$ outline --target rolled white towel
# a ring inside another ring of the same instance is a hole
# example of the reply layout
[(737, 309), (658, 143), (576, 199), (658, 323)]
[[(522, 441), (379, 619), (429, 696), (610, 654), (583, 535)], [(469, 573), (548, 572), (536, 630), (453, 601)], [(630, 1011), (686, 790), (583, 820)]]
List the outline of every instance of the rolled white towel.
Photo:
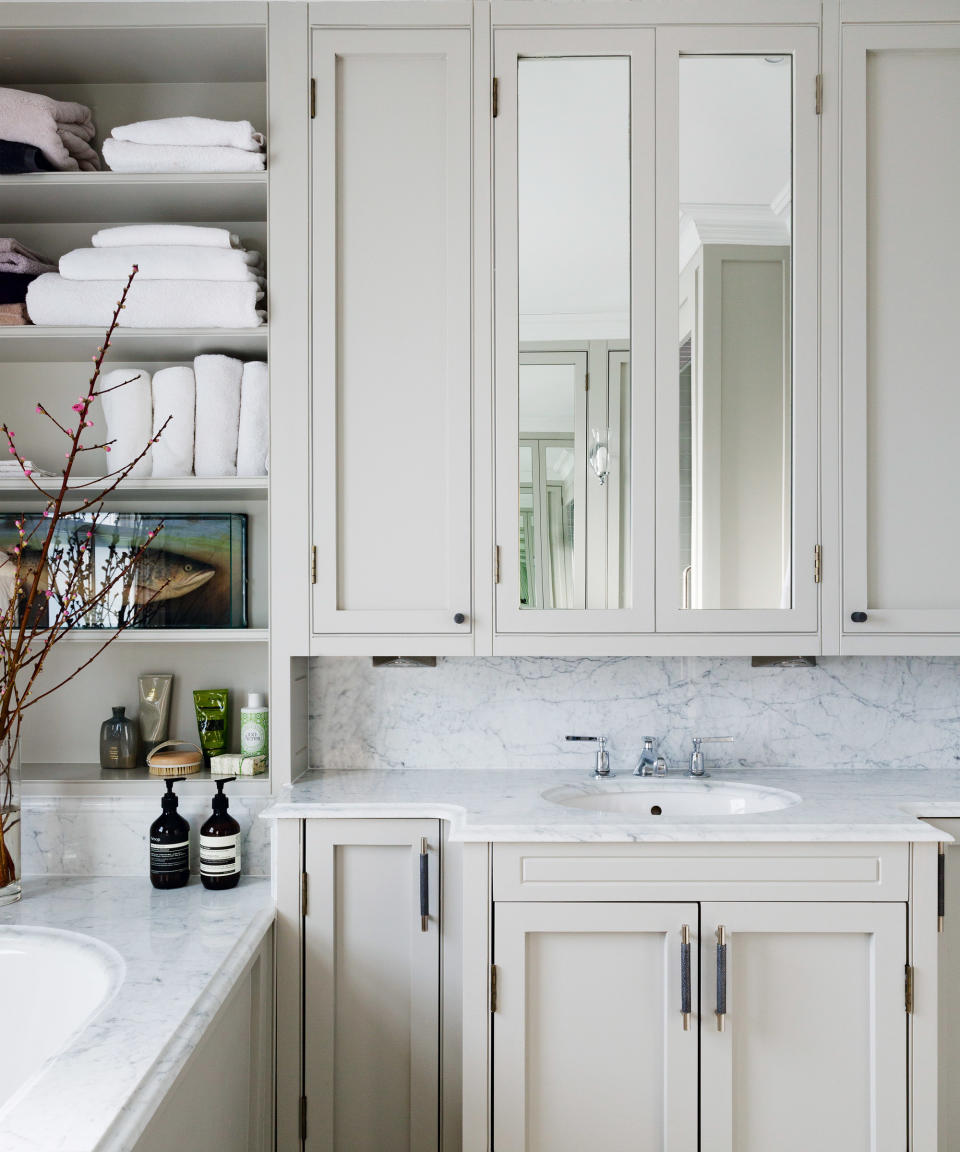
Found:
[[(104, 391), (100, 398), (105, 417), (107, 440), (113, 441), (107, 460), (107, 471), (112, 472), (125, 467), (140, 454), (150, 441), (152, 434), (152, 403), (150, 374), (141, 370), (130, 368), (110, 370), (101, 377), (97, 389)], [(148, 450), (129, 473), (129, 477), (149, 477), (152, 471), (152, 450)]]
[(200, 477), (236, 476), (237, 472), (237, 456), (243, 364), (240, 360), (224, 355), (202, 355), (195, 358), (194, 367), (196, 383), (195, 474)]
[(193, 472), (194, 450), (195, 394), (194, 370), (188, 366), (175, 366), (159, 370), (153, 376), (152, 384), (153, 400), (153, 431), (155, 438), (169, 416), (169, 422), (153, 447), (153, 475), (163, 477), (190, 476)]
[[(136, 328), (250, 328), (262, 325), (265, 314), (255, 306), (264, 293), (256, 282), (220, 282), (193, 280), (145, 280), (133, 282), (119, 321), (121, 327)], [(125, 280), (68, 280), (55, 273), (46, 273), (32, 281), (27, 290), (27, 311), (34, 325), (106, 327), (120, 298)]]
[(269, 416), (267, 363), (254, 361), (243, 365), (237, 456), (237, 476), (267, 476), (267, 456), (269, 445)]
[(123, 247), (141, 245), (151, 246), (162, 245), (183, 245), (225, 248), (238, 248), (240, 244), (238, 236), (225, 229), (205, 226), (170, 224), (134, 224), (101, 229), (92, 236), (91, 243), (94, 248)]
[(206, 146), (225, 146), (253, 152), (262, 151), (265, 141), (263, 134), (256, 132), (249, 121), (230, 121), (190, 116), (144, 121), (113, 127), (111, 136), (118, 140), (147, 145)]
[(109, 138), (103, 142), (103, 158), (112, 171), (131, 173), (144, 172), (251, 172), (264, 171), (266, 158), (263, 153), (228, 147), (218, 147), (138, 144)]
[(237, 282), (262, 280), (262, 258), (261, 253), (239, 249), (204, 246), (135, 246), (125, 247), (83, 248), (70, 251), (59, 259), (60, 275), (69, 280), (96, 280), (125, 279), (135, 264), (138, 268), (136, 284), (148, 280), (196, 280)]

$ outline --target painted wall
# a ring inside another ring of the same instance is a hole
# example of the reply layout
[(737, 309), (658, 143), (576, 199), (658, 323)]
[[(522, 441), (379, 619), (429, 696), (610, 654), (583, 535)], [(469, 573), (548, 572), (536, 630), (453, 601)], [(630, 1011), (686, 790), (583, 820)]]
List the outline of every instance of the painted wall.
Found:
[(645, 735), (659, 737), (660, 749), (674, 768), (686, 759), (692, 735), (732, 735), (734, 744), (710, 746), (710, 760), (718, 766), (851, 767), (864, 766), (955, 767), (960, 760), (960, 658), (823, 658), (818, 668), (752, 669), (747, 658), (623, 658), (589, 659), (508, 658), (440, 660), (436, 669), (373, 668), (369, 659), (324, 657), (311, 660), (311, 765), (324, 768), (461, 767), (589, 768), (590, 750), (563, 742), (565, 734), (608, 735), (614, 770), (632, 769)]

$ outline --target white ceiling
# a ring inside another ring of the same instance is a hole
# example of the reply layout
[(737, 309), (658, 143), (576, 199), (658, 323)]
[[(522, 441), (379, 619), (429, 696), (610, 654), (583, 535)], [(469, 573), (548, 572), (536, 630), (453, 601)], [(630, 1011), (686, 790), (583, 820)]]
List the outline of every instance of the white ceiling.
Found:
[[(627, 58), (522, 59), (518, 79), (519, 237), (521, 340), (622, 339), (628, 336), (629, 296), (629, 155), (628, 148), (629, 70)], [(685, 204), (698, 220), (713, 206), (736, 206), (739, 216), (776, 217), (771, 205), (789, 198), (790, 171), (791, 73), (789, 58), (773, 64), (760, 57), (687, 57), (680, 63), (680, 211)]]

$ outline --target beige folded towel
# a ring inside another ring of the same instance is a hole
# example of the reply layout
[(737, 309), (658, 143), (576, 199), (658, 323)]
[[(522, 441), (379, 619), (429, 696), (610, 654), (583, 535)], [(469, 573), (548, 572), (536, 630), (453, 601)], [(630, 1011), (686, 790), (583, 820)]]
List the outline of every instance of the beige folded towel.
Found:
[(8, 304), (0, 304), (0, 326), (15, 326), (26, 325), (30, 323), (25, 303), (10, 303)]
[(78, 103), (55, 100), (45, 95), (0, 87), (0, 139), (33, 145), (60, 171), (99, 170), (99, 159), (88, 145), (95, 133), (90, 109)]
[(56, 264), (52, 263), (44, 257), (34, 252), (13, 238), (0, 237), (0, 272), (7, 272), (19, 274), (32, 274), (37, 275), (58, 270)]

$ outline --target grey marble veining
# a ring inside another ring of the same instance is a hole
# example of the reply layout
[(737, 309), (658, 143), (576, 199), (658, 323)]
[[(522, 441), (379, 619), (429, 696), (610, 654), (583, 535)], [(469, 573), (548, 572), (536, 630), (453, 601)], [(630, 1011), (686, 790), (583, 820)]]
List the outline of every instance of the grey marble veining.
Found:
[[(160, 814), (160, 792), (156, 797), (25, 797), (23, 801), (22, 868), (25, 875), (149, 876), (149, 826)], [(257, 818), (269, 800), (265, 797), (230, 796), (230, 814), (242, 825), (241, 862), (243, 874), (258, 876), (269, 875), (269, 827)], [(209, 797), (181, 796), (178, 810), (190, 823), (192, 870), (199, 871), (199, 828), (212, 811)]]
[(665, 781), (622, 774), (609, 781), (592, 782), (585, 770), (516, 768), (510, 769), (431, 769), (313, 770), (285, 790), (263, 815), (265, 819), (430, 817), (449, 820), (452, 840), (480, 842), (901, 842), (949, 839), (918, 817), (960, 816), (960, 769), (824, 769), (817, 771), (794, 769), (723, 769), (693, 786), (706, 790), (732, 783), (784, 790), (798, 796), (800, 801), (778, 810), (742, 815), (671, 817), (666, 799), (660, 816), (644, 810), (630, 814), (573, 808), (552, 801), (543, 794), (559, 789), (629, 790), (642, 797), (661, 792), (665, 785), (691, 787), (678, 773)]
[(0, 1148), (8, 1152), (128, 1152), (263, 939), (275, 916), (268, 881), (248, 879), (231, 891), (209, 892), (195, 882), (183, 889), (158, 893), (143, 878), (26, 878), (22, 902), (0, 909), (0, 924), (53, 927), (90, 936), (116, 950), (126, 966), (119, 990), (21, 1097), (0, 1115)]
[(748, 658), (638, 657), (591, 659), (523, 658), (443, 659), (435, 669), (373, 668), (367, 658), (313, 658), (310, 669), (311, 763), (316, 768), (559, 768), (586, 764), (590, 746), (564, 743), (566, 733), (607, 734), (614, 768), (632, 767), (646, 734), (660, 738), (660, 749), (674, 765), (688, 757), (692, 735), (732, 735), (732, 745), (710, 745), (710, 759), (722, 768), (766, 766), (798, 768), (896, 766), (906, 768), (941, 768), (960, 763), (960, 660), (953, 658), (821, 658), (818, 668), (751, 668)]

